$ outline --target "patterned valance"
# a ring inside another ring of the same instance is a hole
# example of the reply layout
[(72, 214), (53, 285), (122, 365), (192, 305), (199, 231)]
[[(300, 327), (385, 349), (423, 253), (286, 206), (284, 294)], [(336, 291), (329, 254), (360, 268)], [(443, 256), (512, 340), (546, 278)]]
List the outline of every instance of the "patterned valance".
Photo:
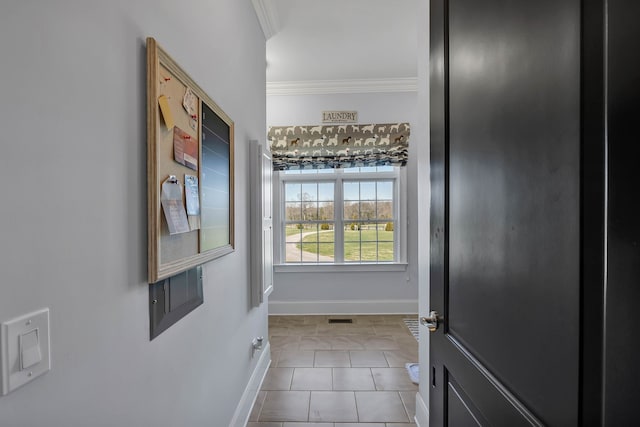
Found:
[(406, 166), (410, 131), (409, 123), (389, 123), (385, 124), (375, 124), (299, 126), (271, 126), (268, 132), (273, 162), (274, 170), (338, 168), (378, 166)]

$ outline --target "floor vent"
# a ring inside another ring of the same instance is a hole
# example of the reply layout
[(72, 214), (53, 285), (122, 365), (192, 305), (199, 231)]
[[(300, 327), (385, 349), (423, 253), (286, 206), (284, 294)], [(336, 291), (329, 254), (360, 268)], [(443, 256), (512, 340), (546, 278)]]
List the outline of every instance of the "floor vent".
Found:
[(347, 318), (343, 318), (339, 319), (328, 319), (328, 323), (333, 324), (351, 324), (353, 323), (353, 319)]

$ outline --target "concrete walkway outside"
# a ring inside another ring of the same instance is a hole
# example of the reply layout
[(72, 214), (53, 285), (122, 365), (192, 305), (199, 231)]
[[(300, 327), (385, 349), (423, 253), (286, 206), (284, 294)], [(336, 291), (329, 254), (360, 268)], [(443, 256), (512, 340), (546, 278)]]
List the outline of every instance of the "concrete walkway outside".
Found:
[[(295, 244), (301, 242), (306, 236), (316, 234), (315, 230), (314, 232), (303, 233), (287, 236), (286, 253), (286, 262), (333, 262), (334, 258), (329, 256), (319, 255), (315, 253), (306, 251), (302, 251), (302, 261), (300, 255), (301, 252)], [(331, 232), (334, 230), (324, 230), (318, 233)]]

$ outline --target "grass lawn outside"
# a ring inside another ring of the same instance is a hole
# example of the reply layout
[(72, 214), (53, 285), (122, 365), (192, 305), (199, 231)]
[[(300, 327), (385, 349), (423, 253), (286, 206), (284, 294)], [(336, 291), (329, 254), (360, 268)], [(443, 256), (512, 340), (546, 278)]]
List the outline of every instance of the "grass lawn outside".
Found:
[[(376, 230), (368, 230), (356, 231), (346, 230), (344, 233), (344, 255), (345, 261), (394, 261), (394, 246), (393, 242), (394, 232), (379, 230), (376, 236)], [(318, 233), (314, 233), (304, 237), (302, 243), (304, 252), (305, 251), (333, 257), (334, 253), (334, 233), (333, 231), (326, 231)], [(300, 243), (296, 246), (300, 249)], [(316, 242), (321, 243), (316, 246)]]
[[(286, 226), (285, 229), (286, 236), (294, 235), (295, 234), (300, 233), (301, 229), (300, 231), (296, 226)], [(303, 232), (305, 231), (303, 230), (302, 230)]]

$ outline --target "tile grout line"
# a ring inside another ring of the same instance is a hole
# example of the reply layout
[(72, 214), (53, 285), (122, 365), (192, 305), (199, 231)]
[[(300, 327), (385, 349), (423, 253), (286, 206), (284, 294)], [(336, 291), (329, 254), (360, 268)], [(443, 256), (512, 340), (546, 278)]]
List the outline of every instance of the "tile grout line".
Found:
[(374, 386), (373, 391), (377, 391), (377, 385), (376, 387), (375, 376), (374, 378), (372, 367), (368, 368), (370, 372), (371, 378)]
[(356, 408), (356, 416), (357, 414), (358, 424), (360, 421), (360, 414), (359, 412), (357, 400), (356, 396), (355, 391), (353, 391), (354, 395), (354, 401)]
[(371, 372), (372, 378), (374, 385), (374, 391), (382, 391), (378, 389), (378, 385), (376, 381), (374, 372), (373, 371), (374, 368), (369, 368)]
[(410, 421), (410, 418), (403, 399), (402, 400), (402, 396), (399, 390), (395, 392), (397, 393), (402, 405), (405, 412), (405, 414), (408, 420)]
[(397, 392), (399, 393), (399, 396), (405, 410), (405, 412), (409, 420), (411, 420), (411, 416), (408, 409), (406, 404), (404, 400), (401, 392)]
[(295, 372), (297, 368), (294, 367), (293, 369), (291, 378), (289, 386), (289, 391), (292, 391), (293, 380), (295, 375)]

